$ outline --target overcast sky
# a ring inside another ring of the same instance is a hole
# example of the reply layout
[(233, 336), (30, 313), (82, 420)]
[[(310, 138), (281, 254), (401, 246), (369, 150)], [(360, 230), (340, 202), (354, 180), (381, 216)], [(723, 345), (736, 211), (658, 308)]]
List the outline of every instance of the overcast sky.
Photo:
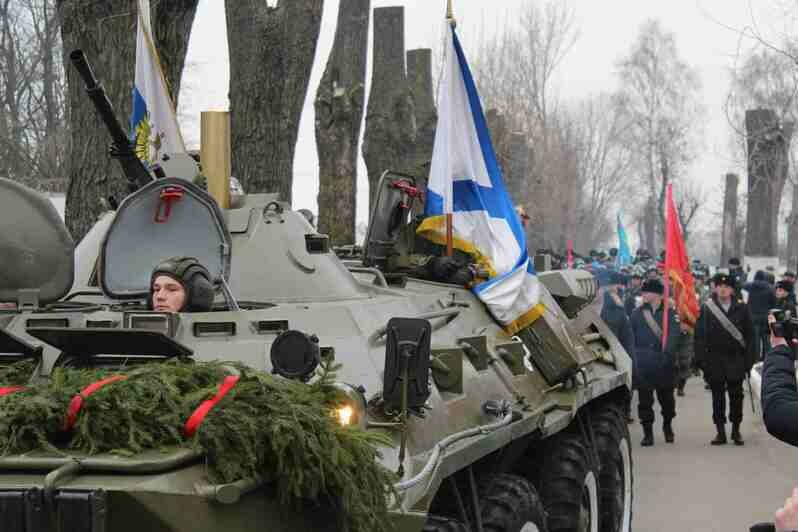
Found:
[[(739, 48), (750, 49), (753, 43), (728, 27), (740, 29), (754, 24), (761, 33), (775, 42), (792, 20), (780, 6), (789, 4), (788, 0), (572, 0), (580, 36), (559, 69), (556, 85), (558, 95), (566, 101), (575, 101), (601, 91), (612, 91), (617, 88), (616, 63), (630, 48), (643, 22), (649, 18), (659, 18), (665, 28), (675, 33), (678, 48), (683, 59), (698, 70), (702, 83), (702, 99), (707, 111), (703, 148), (690, 173), (712, 196), (721, 191), (721, 176), (730, 171), (744, 175), (744, 170), (728, 150), (729, 128), (723, 108), (729, 85), (729, 73), (739, 59)], [(199, 111), (227, 108), (227, 85), (229, 81), (223, 0), (200, 0), (187, 60), (192, 67), (186, 72), (180, 102), (181, 127), (189, 147), (199, 147)], [(333, 41), (339, 0), (326, 0), (316, 59), (301, 124), (295, 162), (294, 207), (316, 209), (318, 167), (314, 135), (313, 99)], [(405, 5), (406, 45), (408, 49), (424, 47), (440, 50), (446, 0), (372, 0), (372, 7)], [(455, 15), (458, 20), (460, 37), (467, 55), (474, 56), (480, 26), (484, 24), (492, 32), (524, 4), (537, 0), (454, 0)], [(358, 180), (358, 221), (367, 219), (367, 183), (365, 167), (361, 159)], [(710, 197), (711, 205), (719, 204)]]

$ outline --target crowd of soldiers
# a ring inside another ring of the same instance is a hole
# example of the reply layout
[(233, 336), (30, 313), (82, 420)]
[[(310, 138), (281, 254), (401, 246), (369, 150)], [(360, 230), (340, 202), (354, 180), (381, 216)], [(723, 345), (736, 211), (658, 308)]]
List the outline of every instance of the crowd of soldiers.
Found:
[[(601, 316), (633, 359), (634, 369), (634, 387), (638, 395), (638, 415), (644, 434), (641, 446), (654, 446), (655, 398), (660, 406), (664, 439), (669, 443), (675, 442), (673, 421), (676, 416), (676, 397), (683, 396), (686, 382), (692, 375), (702, 375), (707, 389), (712, 393), (712, 419), (716, 432), (711, 445), (727, 444), (726, 422), (731, 424), (731, 439), (735, 445), (745, 445), (740, 429), (743, 416), (743, 387), (754, 363), (762, 358), (770, 348), (768, 314), (774, 309), (788, 310), (794, 317), (796, 309), (793, 272), (785, 272), (778, 281), (770, 270), (757, 271), (750, 282), (738, 259), (731, 259), (727, 267), (710, 277), (708, 267), (695, 260), (692, 270), (700, 310), (693, 325), (692, 320), (680, 320), (673, 298), (665, 302), (662, 263), (643, 251), (639, 252), (630, 266), (619, 268), (615, 266), (616, 254), (613, 249), (608, 254), (591, 252), (591, 262), (571, 265), (591, 270), (598, 279), (601, 290)], [(670, 306), (666, 319), (665, 304)]]

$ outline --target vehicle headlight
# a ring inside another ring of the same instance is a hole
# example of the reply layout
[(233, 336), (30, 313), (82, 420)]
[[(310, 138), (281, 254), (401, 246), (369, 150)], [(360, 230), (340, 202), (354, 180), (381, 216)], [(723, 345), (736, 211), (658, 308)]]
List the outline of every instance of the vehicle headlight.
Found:
[(366, 428), (367, 407), (365, 398), (362, 392), (349, 384), (337, 382), (332, 385), (340, 393), (339, 397), (339, 401), (336, 405), (333, 414), (337, 422), (344, 427), (355, 427)]

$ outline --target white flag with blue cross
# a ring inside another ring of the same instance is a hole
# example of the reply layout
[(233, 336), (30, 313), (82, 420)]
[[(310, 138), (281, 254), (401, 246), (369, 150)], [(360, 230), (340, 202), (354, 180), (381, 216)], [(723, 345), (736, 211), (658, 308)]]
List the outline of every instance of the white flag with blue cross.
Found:
[(534, 322), (543, 312), (540, 283), (528, 254), (524, 229), (504, 185), (476, 87), (455, 29), (449, 26), (446, 47), (446, 65), (441, 79), (438, 100), (438, 121), (429, 178), (425, 211), (426, 218), (419, 227), (418, 234), (438, 244), (446, 245), (446, 214), (452, 214), (453, 247), (471, 255), (476, 264), (489, 273), (489, 279), (473, 287), (473, 291), (507, 332), (512, 334)]

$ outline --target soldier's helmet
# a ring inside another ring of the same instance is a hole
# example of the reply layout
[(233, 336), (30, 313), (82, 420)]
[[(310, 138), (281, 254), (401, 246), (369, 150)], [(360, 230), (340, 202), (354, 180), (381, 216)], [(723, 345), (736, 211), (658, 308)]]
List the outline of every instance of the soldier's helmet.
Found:
[[(154, 283), (156, 276), (163, 275), (169, 276), (181, 284), (187, 294), (184, 305), (180, 312), (209, 312), (212, 308), (214, 297), (214, 287), (211, 280), (211, 276), (207, 269), (194, 257), (173, 257), (163, 261), (154, 268), (150, 281), (150, 288)], [(147, 300), (148, 308), (153, 309), (152, 289)]]

